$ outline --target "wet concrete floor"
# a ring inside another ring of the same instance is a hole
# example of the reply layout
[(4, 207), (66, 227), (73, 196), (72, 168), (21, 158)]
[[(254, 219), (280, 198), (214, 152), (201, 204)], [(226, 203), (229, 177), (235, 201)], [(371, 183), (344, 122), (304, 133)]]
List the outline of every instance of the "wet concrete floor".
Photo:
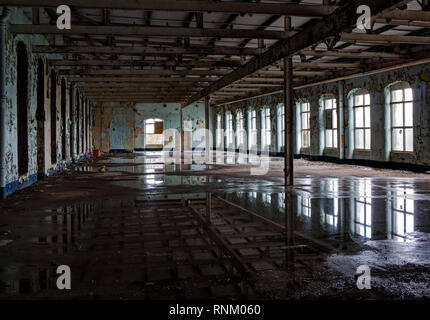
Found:
[[(251, 168), (256, 166), (255, 160), (220, 154), (225, 163), (197, 164), (165, 163), (162, 153), (107, 154), (101, 158), (84, 160), (64, 172), (56, 174), (0, 202), (0, 297), (8, 299), (69, 298), (94, 299), (106, 298), (121, 299), (321, 299), (429, 299), (430, 292), (430, 175), (296, 160), (295, 187), (285, 190), (283, 183), (283, 160), (271, 158), (269, 171), (263, 175), (250, 175)], [(357, 290), (355, 270), (361, 265), (369, 265), (372, 278), (372, 290)], [(69, 265), (72, 273), (72, 290), (57, 290), (58, 265)]]

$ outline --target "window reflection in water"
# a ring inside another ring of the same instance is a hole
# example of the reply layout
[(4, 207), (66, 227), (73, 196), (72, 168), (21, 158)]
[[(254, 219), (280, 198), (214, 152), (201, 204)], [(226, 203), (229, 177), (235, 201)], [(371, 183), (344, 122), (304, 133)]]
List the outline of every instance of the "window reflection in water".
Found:
[(401, 186), (394, 191), (394, 195), (392, 203), (392, 236), (394, 240), (401, 241), (407, 241), (407, 233), (414, 232), (415, 227), (414, 224), (414, 200), (409, 198), (413, 193), (413, 189), (406, 186)]
[(271, 193), (262, 193), (262, 201), (268, 204), (271, 204)]
[(353, 234), (361, 236), (370, 239), (372, 235), (372, 227), (371, 229), (372, 221), (372, 203), (371, 180), (366, 180), (359, 183), (357, 190), (357, 196), (354, 200), (354, 212), (355, 214), (353, 222), (354, 222), (353, 227), (354, 226)]
[(304, 216), (310, 218), (311, 216), (311, 198), (309, 193), (308, 193), (305, 192), (300, 195), (297, 196), (297, 200), (298, 216)]
[(337, 179), (330, 179), (332, 180), (325, 181), (323, 187), (325, 184), (325, 189), (329, 198), (323, 199), (322, 213), (321, 218), (322, 223), (333, 227), (337, 227), (338, 225), (339, 208), (338, 197), (339, 183)]
[(278, 206), (280, 210), (284, 210), (285, 208), (285, 193), (281, 193), (279, 194), (278, 195)]
[[(145, 176), (145, 180), (146, 184), (157, 185), (163, 183), (163, 180), (157, 179), (155, 174), (149, 174)], [(146, 172), (149, 173), (155, 173), (155, 169), (147, 169)]]

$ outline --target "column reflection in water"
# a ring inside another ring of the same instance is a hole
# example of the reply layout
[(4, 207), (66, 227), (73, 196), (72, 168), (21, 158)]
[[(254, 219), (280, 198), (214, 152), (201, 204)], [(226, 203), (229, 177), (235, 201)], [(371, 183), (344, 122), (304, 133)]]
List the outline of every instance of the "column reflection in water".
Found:
[(294, 272), (295, 263), (294, 240), (294, 219), (293, 202), (293, 198), (291, 192), (284, 193), (285, 201), (285, 218), (286, 240), (286, 261), (285, 266), (287, 271)]
[(407, 234), (415, 231), (414, 216), (414, 200), (410, 198), (414, 193), (412, 188), (406, 185), (402, 185), (395, 188), (392, 194), (391, 219), (386, 219), (391, 222), (391, 226), (388, 226), (392, 239), (399, 241), (404, 241), (404, 242), (408, 240)]

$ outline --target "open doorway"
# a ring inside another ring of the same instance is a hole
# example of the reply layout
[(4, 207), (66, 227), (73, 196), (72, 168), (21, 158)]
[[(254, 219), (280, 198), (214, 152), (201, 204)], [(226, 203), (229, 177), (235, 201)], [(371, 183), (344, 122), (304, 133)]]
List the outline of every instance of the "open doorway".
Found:
[(159, 119), (149, 119), (145, 120), (145, 148), (148, 149), (162, 149), (164, 145), (163, 138), (164, 125), (163, 120)]
[(37, 168), (38, 179), (44, 178), (45, 172), (45, 123), (46, 119), (45, 114), (45, 66), (43, 60), (39, 58), (38, 63), (38, 68), (37, 75), (38, 79), (37, 86), (37, 109), (36, 113), (37, 127), (37, 162), (38, 170)]
[(18, 170), (19, 176), (26, 175), (28, 172), (28, 66), (28, 56), (27, 49), (23, 42), (19, 42), (17, 46), (17, 121), (18, 135), (17, 139), (18, 153)]

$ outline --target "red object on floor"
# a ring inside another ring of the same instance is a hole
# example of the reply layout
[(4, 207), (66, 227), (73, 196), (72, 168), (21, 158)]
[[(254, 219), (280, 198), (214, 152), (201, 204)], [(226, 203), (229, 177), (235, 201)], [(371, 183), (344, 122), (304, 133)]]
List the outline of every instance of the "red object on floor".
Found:
[(100, 157), (101, 155), (101, 151), (99, 150), (94, 150), (93, 152), (93, 156), (96, 157)]

